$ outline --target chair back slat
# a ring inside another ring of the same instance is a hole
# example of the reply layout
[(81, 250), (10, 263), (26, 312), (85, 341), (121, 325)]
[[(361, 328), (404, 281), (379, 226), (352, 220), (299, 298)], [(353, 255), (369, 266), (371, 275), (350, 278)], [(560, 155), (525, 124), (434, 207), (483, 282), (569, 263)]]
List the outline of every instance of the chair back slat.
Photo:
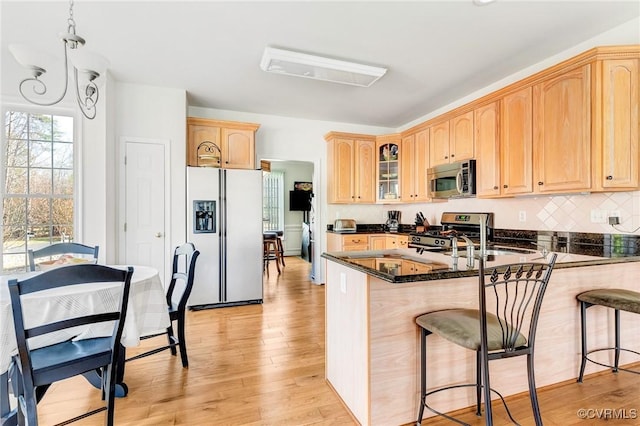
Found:
[[(535, 332), (542, 302), (550, 276), (554, 266), (557, 255), (553, 253), (549, 263), (521, 263), (496, 266), (485, 270), (483, 261), (481, 261), (480, 288), (480, 307), (484, 317), (488, 313), (496, 316), (502, 333), (502, 344), (506, 352), (514, 351), (526, 347), (532, 347), (535, 339)], [(527, 343), (522, 345), (521, 335), (527, 336)], [(486, 322), (480, 327), (486, 327)]]
[(117, 282), (122, 281), (126, 275), (126, 271), (112, 268), (102, 265), (80, 264), (61, 268), (53, 269), (21, 281), (20, 282), (20, 294), (28, 294), (34, 292), (44, 291), (66, 286), (90, 283), (103, 282)]
[(175, 248), (173, 260), (172, 277), (167, 293), (167, 302), (169, 306), (176, 305), (178, 310), (184, 310), (193, 287), (195, 268), (196, 261), (200, 253), (192, 243), (186, 243)]
[(36, 271), (36, 266), (35, 259), (66, 254), (75, 254), (92, 256), (96, 261), (99, 253), (99, 246), (89, 246), (78, 243), (56, 243), (36, 250), (28, 249), (28, 258), (30, 271)]
[(25, 335), (27, 338), (31, 338), (55, 332), (62, 330), (85, 325), (106, 322), (115, 321), (120, 318), (120, 314), (117, 312), (106, 312), (108, 313), (95, 314), (67, 319), (31, 328), (25, 328)]

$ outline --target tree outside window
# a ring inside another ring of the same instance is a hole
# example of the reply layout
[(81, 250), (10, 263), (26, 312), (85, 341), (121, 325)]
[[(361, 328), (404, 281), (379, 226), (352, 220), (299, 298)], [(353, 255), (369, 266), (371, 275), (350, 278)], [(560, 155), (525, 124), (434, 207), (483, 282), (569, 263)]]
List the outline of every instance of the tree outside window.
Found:
[(26, 270), (27, 264), (27, 250), (40, 248), (55, 242), (72, 241), (74, 233), (74, 152), (73, 117), (12, 111), (6, 111), (2, 172), (4, 180), (2, 195), (2, 272)]

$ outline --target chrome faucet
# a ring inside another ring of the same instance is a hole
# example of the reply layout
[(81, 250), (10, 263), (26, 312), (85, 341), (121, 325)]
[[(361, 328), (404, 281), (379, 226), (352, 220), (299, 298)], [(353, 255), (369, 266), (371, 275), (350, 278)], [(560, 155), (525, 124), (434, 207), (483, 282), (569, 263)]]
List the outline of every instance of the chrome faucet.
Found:
[(453, 259), (457, 259), (459, 256), (458, 254), (457, 237), (453, 236), (452, 238), (451, 236), (452, 252), (451, 256)]
[(488, 216), (485, 214), (479, 214), (480, 230), (480, 256), (483, 260), (486, 256), (487, 238), (487, 226)]
[[(466, 249), (467, 267), (474, 268), (474, 245), (472, 241), (467, 237), (463, 235), (460, 235), (459, 238), (462, 238), (466, 243)], [(452, 242), (452, 252), (451, 257), (456, 260), (459, 257), (458, 252), (458, 237), (453, 236), (451, 240)]]

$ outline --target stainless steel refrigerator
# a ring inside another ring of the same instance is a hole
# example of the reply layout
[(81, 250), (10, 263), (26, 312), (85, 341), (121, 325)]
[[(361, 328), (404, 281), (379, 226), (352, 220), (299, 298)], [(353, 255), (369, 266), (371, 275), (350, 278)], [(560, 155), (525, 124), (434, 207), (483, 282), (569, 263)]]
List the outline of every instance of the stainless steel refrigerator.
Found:
[(262, 303), (263, 297), (262, 268), (263, 256), (262, 216), (262, 172), (258, 170), (233, 170), (199, 167), (187, 167), (187, 241), (192, 242), (201, 253), (196, 263), (193, 289), (187, 305), (194, 309), (202, 309), (247, 304)]

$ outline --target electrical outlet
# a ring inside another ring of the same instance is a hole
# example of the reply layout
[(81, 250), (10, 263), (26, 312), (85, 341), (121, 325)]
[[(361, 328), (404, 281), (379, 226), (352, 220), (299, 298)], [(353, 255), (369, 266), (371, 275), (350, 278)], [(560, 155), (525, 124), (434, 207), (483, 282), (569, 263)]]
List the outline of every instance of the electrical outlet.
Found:
[(620, 220), (618, 216), (610, 216), (608, 219), (610, 225), (618, 225), (620, 224)]
[(593, 209), (591, 211), (591, 222), (594, 223), (606, 223), (607, 219), (607, 211), (605, 210)]
[(522, 222), (526, 222), (526, 211), (519, 211), (519, 221)]

